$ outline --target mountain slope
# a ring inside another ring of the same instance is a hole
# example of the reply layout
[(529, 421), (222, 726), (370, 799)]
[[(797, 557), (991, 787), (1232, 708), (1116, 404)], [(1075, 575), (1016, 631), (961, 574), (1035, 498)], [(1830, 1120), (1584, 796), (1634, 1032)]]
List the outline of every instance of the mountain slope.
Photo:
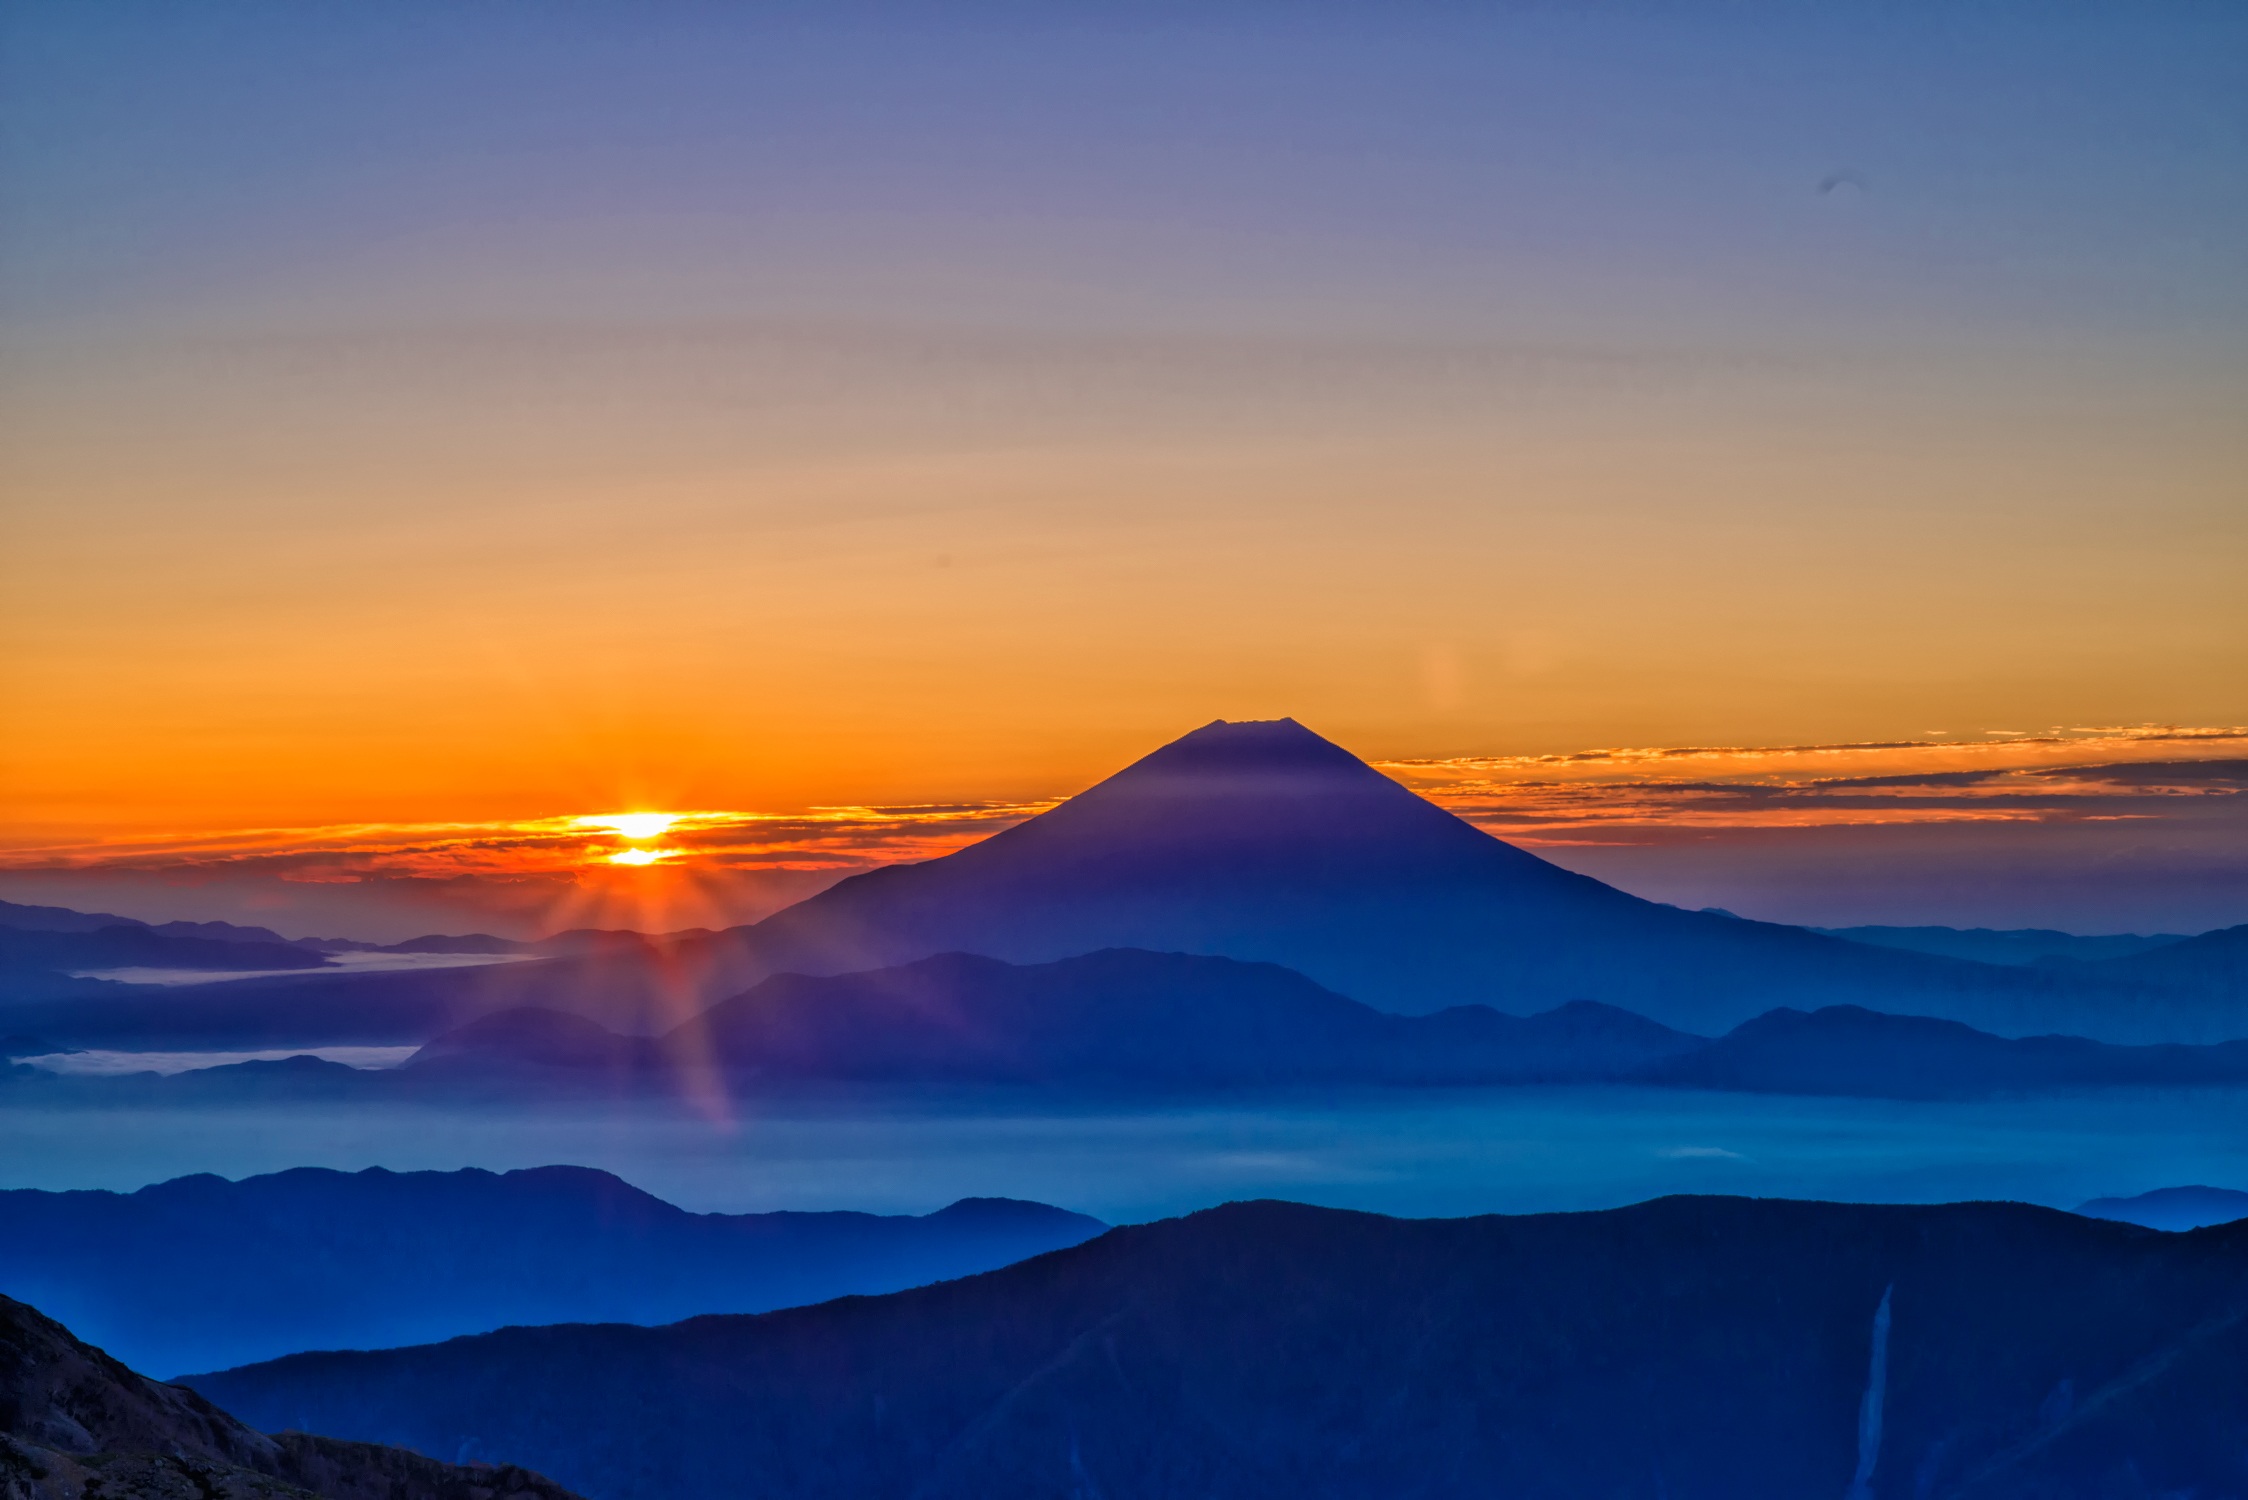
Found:
[(2125, 934), (2086, 936), (2045, 929), (1960, 929), (1936, 926), (1868, 926), (1809, 929), (1831, 936), (1869, 945), (1902, 949), (1993, 964), (2026, 965), (2049, 959), (2094, 961), (2148, 952), (2184, 940), (2180, 934)]
[(2116, 1220), (2169, 1231), (2183, 1231), (2248, 1219), (2248, 1192), (2198, 1185), (2158, 1189), (2127, 1198), (2100, 1198), (2081, 1204), (2075, 1212), (2093, 1217)]
[(1997, 1037), (1952, 1021), (1839, 1006), (1808, 1013), (1782, 1008), (1750, 1020), (1718, 1039), (1642, 1070), (1641, 1078), (1702, 1088), (1758, 1092), (1930, 1099), (2094, 1086), (2133, 1085), (2188, 1087), (2248, 1082), (2248, 1040), (2198, 1046), (2173, 1045), (2119, 1046), (2071, 1036)]
[(2176, 1236), (2019, 1205), (1881, 1206), (1673, 1198), (1602, 1213), (1413, 1222), (1277, 1203), (1242, 1204), (1140, 1227), (964, 1282), (750, 1318), (701, 1318), (667, 1328), (531, 1328), (382, 1354), (309, 1355), (193, 1380), (196, 1387), (255, 1415), (446, 1451), (498, 1449), (530, 1458), (603, 1500), (752, 1492), (841, 1500), (1193, 1495), (1211, 1500), (1438, 1500), (1474, 1496), (1654, 1496), (1714, 1500), (1841, 1496), (1869, 1468), (1868, 1497), (2085, 1497), (2241, 1493), (2248, 1479), (2237, 1414), (2248, 1405), (2248, 1233), (2234, 1227)]
[(2084, 963), (2078, 971), (2103, 980), (2170, 988), (2216, 999), (2236, 997), (2248, 988), (2248, 923), (2204, 933), (2144, 953)]
[(252, 1430), (189, 1389), (147, 1380), (27, 1305), (0, 1296), (0, 1498), (19, 1500), (249, 1500), (253, 1497), (323, 1497), (327, 1500), (577, 1500), (564, 1489), (518, 1467), (457, 1467), (401, 1450), (292, 1432), (273, 1437)]
[(985, 1270), (1080, 1241), (1106, 1228), (1099, 1221), (1040, 1204), (970, 1199), (920, 1218), (843, 1212), (694, 1215), (590, 1168), (552, 1167), (505, 1173), (294, 1170), (232, 1182), (208, 1175), (176, 1179), (131, 1193), (0, 1191), (0, 1290), (45, 1308), (137, 1366), (164, 1371), (204, 1369), (306, 1349), (383, 1347), (526, 1323), (592, 1320), (662, 1323), (699, 1313), (760, 1311), (853, 1293), (883, 1292)]

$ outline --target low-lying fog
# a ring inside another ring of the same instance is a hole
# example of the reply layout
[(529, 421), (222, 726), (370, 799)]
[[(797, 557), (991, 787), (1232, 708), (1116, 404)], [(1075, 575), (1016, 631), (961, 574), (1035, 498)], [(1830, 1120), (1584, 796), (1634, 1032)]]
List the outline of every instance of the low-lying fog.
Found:
[(275, 1103), (195, 1109), (0, 1108), (0, 1187), (127, 1189), (195, 1171), (238, 1177), (302, 1165), (409, 1170), (572, 1163), (604, 1168), (690, 1210), (738, 1212), (789, 1208), (924, 1212), (966, 1195), (1036, 1198), (1117, 1221), (1145, 1220), (1239, 1198), (1274, 1197), (1410, 1215), (1599, 1208), (1678, 1191), (1900, 1201), (2010, 1198), (2061, 1206), (2173, 1184), (2248, 1185), (2248, 1090), (2128, 1090), (1971, 1102), (1913, 1103), (1607, 1087), (1303, 1094), (1217, 1101), (1069, 1101), (998, 1090), (878, 1096), (843, 1092), (734, 1106), (732, 1117), (648, 1104), (541, 1109)]
[(146, 1072), (168, 1075), (254, 1061), (268, 1061), (308, 1055), (362, 1069), (385, 1069), (403, 1063), (419, 1049), (413, 1046), (345, 1046), (229, 1051), (133, 1051), (86, 1049), (17, 1057), (15, 1062), (66, 1076), (123, 1076)]

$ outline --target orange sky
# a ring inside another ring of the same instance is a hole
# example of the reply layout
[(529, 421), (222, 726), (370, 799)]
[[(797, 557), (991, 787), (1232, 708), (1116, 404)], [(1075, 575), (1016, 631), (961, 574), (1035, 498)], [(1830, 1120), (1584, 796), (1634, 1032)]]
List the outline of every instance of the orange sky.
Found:
[[(2237, 422), (2184, 386), (2127, 394), (2046, 374), (2036, 419), (1952, 413), (1947, 393), (1869, 392), (1847, 371), (1801, 394), (1797, 370), (1683, 376), (1677, 389), (1576, 389), (1529, 403), (1469, 379), (1437, 410), (1362, 405), (1338, 428), (1354, 390), (1244, 394), (1232, 410), (1141, 413), (1135, 432), (1041, 431), (1028, 389), (906, 441), (897, 411), (866, 414), (875, 437), (678, 434), (663, 384), (616, 394), (621, 412), (531, 375), (487, 428), (452, 417), (507, 371), (440, 365), (418, 380), (400, 365), (256, 348), (207, 375), (182, 355), (93, 420), (116, 370), (35, 392), (11, 418), (0, 817), (53, 829), (508, 818), (623, 805), (761, 807), (1054, 795), (1197, 721), (1293, 714), (1378, 757), (1563, 751), (1589, 744), (1867, 740), (2073, 722), (2234, 722), (2248, 717)], [(1063, 362), (1047, 373), (1099, 409), (1103, 374)]]
[[(2240, 850), (2248, 847), (2248, 728), (2136, 726), (1884, 743), (1610, 748), (1556, 754), (1383, 761), (1385, 772), (1495, 834), (1638, 892), (1693, 904), (1755, 905), (1791, 859), (1830, 866), (1806, 885), (1849, 886), (1852, 869), (1901, 835), (1922, 840), (1918, 853), (1884, 879), (1908, 890), (1822, 897), (1804, 888), (1805, 911), (1749, 913), (1843, 925), (1895, 915), (1881, 903), (1920, 897), (1934, 920), (1988, 923), (2040, 864), (2080, 866), (2074, 898), (2024, 896), (2032, 921), (2116, 929), (2128, 912), (2143, 926), (2215, 925), (2248, 916)], [(0, 846), (0, 897), (97, 907), (155, 919), (184, 915), (264, 920), (292, 935), (404, 936), (441, 927), (532, 933), (588, 925), (664, 930), (750, 921), (859, 869), (939, 856), (1042, 811), (1050, 801), (1019, 799), (949, 804), (557, 814), (535, 819), (82, 832), (62, 840), (19, 831)], [(1940, 884), (1984, 885), (1979, 909)]]
[(214, 25), (221, 5), (104, 24), (73, 6), (17, 10), (0, 26), (0, 812), (18, 846), (345, 825), (507, 824), (625, 807), (755, 809), (1035, 802), (1067, 793), (1198, 722), (1292, 715), (1375, 760), (1524, 756), (1595, 747), (1889, 742), (2079, 725), (2248, 723), (2248, 305), (2239, 296), (2238, 109), (2218, 11), (2052, 25), (2025, 11), (1960, 17), (1941, 48), (1871, 12), (1658, 24), (1557, 7), (1305, 19), (1282, 66), (1257, 23), (1217, 11), (1158, 34), (1096, 6), (1025, 28), (863, 26), (718, 6), (642, 28), (626, 7), (518, 14), (324, 9)]

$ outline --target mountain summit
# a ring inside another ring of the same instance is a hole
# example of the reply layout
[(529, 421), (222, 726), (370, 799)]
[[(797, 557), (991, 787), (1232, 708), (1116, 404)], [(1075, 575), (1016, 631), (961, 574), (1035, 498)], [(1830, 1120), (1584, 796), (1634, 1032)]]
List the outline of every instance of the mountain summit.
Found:
[(1371, 878), (1445, 881), (1503, 863), (1523, 881), (1592, 884), (1491, 837), (1419, 796), (1290, 718), (1273, 721), (1213, 722), (1155, 751), (1041, 816), (933, 863), (1038, 885), (1068, 871), (1105, 893), (1143, 881), (1230, 886), (1364, 885)]
[(948, 857), (861, 874), (729, 938), (748, 961), (732, 967), (745, 980), (787, 970), (820, 975), (886, 966), (959, 950), (1029, 964), (1122, 946), (1283, 964), (1342, 994), (1386, 1010), (1417, 1013), (1473, 1002), (1524, 1015), (1578, 1000), (1606, 1001), (1685, 1029), (1722, 1029), (1779, 1004), (1924, 1008), (2005, 1031), (2050, 984), (1986, 966), (1866, 947), (1792, 928), (1693, 913), (1637, 898), (1508, 845), (1425, 800), (1300, 724), (1288, 720), (1209, 723), (1043, 814)]

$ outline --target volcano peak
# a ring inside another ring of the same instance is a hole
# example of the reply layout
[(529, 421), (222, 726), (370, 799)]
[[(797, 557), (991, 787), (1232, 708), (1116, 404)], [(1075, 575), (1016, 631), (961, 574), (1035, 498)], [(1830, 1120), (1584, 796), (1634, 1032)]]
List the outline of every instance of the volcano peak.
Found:
[(1359, 758), (1289, 717), (1272, 720), (1212, 721), (1146, 755), (1121, 774), (1150, 773), (1171, 774), (1345, 772), (1378, 775)]

